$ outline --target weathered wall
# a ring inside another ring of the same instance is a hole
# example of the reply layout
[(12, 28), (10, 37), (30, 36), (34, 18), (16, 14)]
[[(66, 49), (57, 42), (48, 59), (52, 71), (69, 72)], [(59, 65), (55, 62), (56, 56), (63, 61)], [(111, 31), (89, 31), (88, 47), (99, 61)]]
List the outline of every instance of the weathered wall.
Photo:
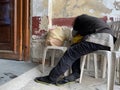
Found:
[[(52, 18), (61, 18), (76, 17), (78, 15), (83, 14), (87, 14), (99, 17), (107, 16), (120, 15), (120, 0), (88, 0), (51, 0), (52, 2), (52, 11), (51, 9), (52, 14)], [(31, 55), (33, 59), (39, 61), (41, 59), (43, 52), (44, 45), (41, 43), (40, 43), (44, 38), (44, 37), (46, 34), (48, 26), (48, 14), (49, 0), (31, 0), (32, 4), (31, 2), (32, 23), (32, 38), (31, 42), (32, 50), (32, 55)]]
[(39, 62), (43, 54), (43, 47), (44, 49), (43, 45), (44, 46), (41, 40), (43, 40), (46, 33), (46, 31), (48, 27), (48, 0), (31, 0), (31, 9), (32, 23), (32, 27), (31, 34), (32, 32), (31, 43), (31, 56), (33, 60), (33, 61), (38, 62)]
[(76, 16), (84, 13), (87, 14), (100, 17), (102, 16), (109, 15), (113, 15), (114, 13), (118, 14), (118, 10), (114, 8), (116, 7), (114, 5), (115, 1), (113, 0), (59, 0), (59, 3), (58, 0), (53, 0), (53, 11), (52, 9), (53, 13), (53, 17), (55, 18), (62, 17), (74, 17)]

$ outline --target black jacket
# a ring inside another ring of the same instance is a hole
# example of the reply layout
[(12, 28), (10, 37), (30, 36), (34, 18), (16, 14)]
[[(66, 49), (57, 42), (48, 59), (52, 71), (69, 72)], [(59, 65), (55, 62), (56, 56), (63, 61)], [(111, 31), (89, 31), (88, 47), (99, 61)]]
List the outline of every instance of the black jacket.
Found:
[(83, 36), (84, 36), (94, 33), (108, 33), (112, 35), (112, 37), (113, 35), (114, 37), (113, 32), (109, 27), (102, 19), (95, 17), (84, 14), (82, 15), (81, 15), (75, 18), (77, 19), (74, 20), (73, 29), (75, 32), (76, 30), (78, 35), (79, 34)]

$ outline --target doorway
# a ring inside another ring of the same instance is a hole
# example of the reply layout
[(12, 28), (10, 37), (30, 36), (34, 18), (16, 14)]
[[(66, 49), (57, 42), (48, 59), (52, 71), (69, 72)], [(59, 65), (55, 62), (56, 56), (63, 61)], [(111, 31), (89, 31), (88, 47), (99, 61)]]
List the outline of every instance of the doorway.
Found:
[(30, 9), (30, 0), (0, 0), (0, 58), (10, 59), (21, 60), (29, 60), (30, 58), (30, 28), (29, 30), (30, 25), (29, 23), (30, 17), (30, 13), (29, 15)]

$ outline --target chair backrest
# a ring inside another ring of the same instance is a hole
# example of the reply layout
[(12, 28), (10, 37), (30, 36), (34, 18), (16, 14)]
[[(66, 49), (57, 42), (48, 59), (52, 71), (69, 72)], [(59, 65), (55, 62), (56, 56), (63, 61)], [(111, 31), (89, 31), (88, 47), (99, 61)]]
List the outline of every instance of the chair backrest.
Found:
[(117, 38), (117, 40), (115, 44), (114, 49), (116, 51), (120, 51), (120, 38)]
[(114, 34), (117, 39), (114, 46), (114, 50), (117, 51), (119, 50), (120, 52), (120, 20), (116, 21), (113, 21), (110, 26), (114, 32)]

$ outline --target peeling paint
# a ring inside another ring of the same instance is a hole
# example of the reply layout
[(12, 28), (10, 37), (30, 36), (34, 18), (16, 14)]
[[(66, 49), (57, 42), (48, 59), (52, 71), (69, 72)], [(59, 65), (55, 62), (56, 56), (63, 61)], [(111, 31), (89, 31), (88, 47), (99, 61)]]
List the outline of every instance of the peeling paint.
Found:
[[(53, 14), (52, 16), (53, 18), (74, 17), (80, 14), (86, 13), (87, 14), (100, 17), (104, 15), (115, 15), (115, 14), (119, 15), (120, 11), (119, 8), (120, 4), (120, 0), (50, 0), (54, 3), (52, 3), (53, 8), (52, 10)], [(31, 16), (42, 16), (46, 15), (47, 17), (48, 13), (48, 4), (49, 0), (32, 0), (32, 7), (33, 13), (32, 11), (33, 15)]]
[(89, 0), (91, 1), (85, 0), (60, 0), (60, 1), (61, 2), (57, 3), (59, 1), (54, 0), (53, 1), (53, 18), (66, 17), (73, 17), (84, 13), (87, 14), (95, 16), (99, 16), (103, 15), (100, 13), (109, 14), (112, 12), (112, 9), (105, 6), (105, 3), (104, 5), (103, 0)]

